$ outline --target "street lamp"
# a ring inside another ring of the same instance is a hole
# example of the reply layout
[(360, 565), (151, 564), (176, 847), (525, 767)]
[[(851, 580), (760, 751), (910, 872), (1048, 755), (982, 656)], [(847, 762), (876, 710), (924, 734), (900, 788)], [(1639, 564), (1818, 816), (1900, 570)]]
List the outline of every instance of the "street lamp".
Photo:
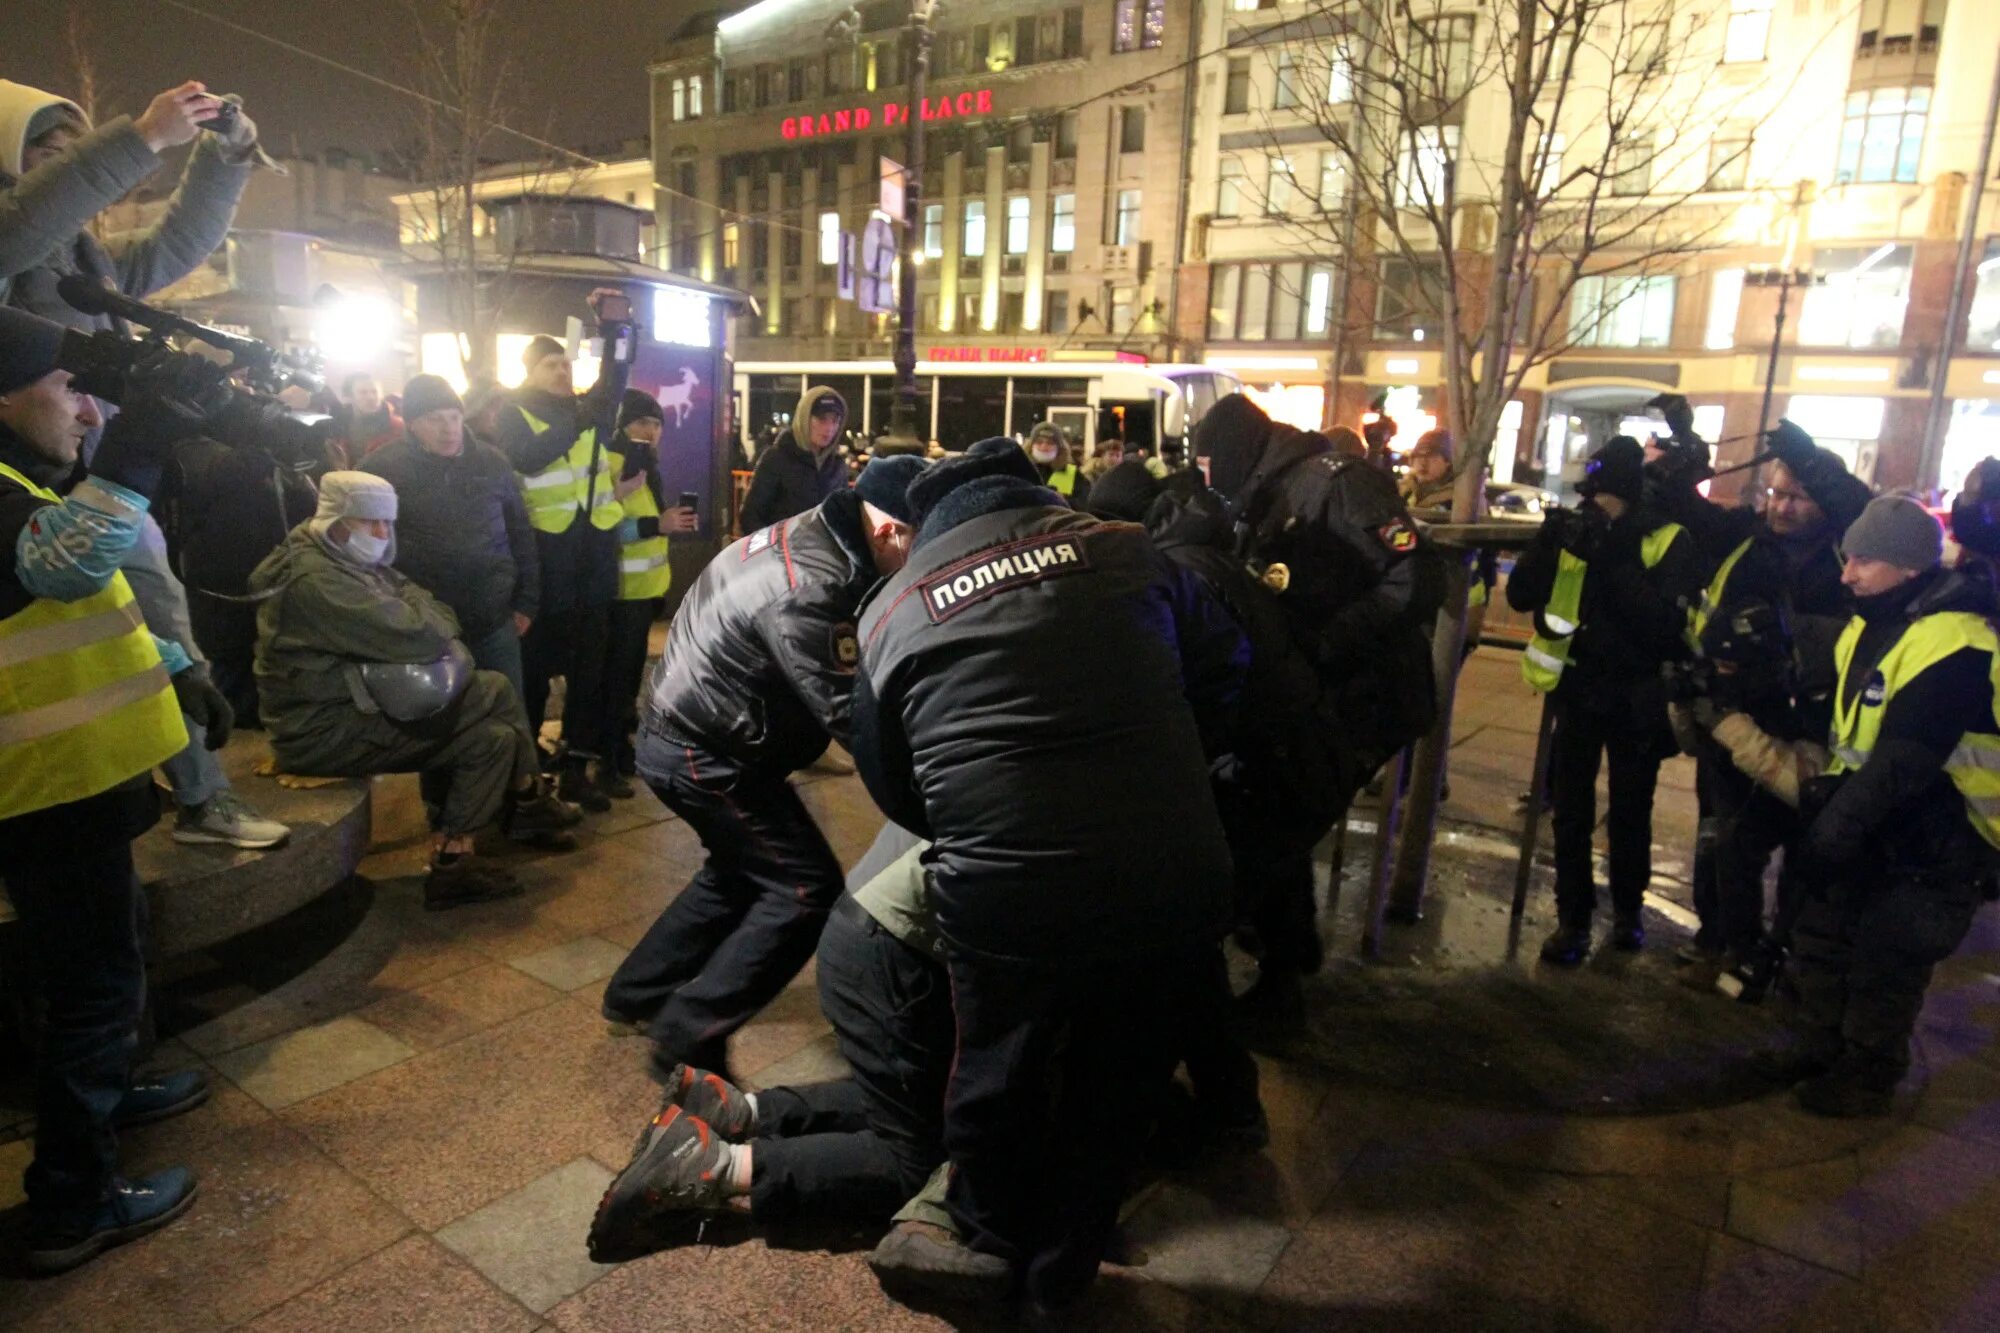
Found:
[(924, 108), (933, 31), (931, 26), (940, 9), (939, 0), (911, 0), (909, 30), (912, 61), (911, 93), (904, 167), (904, 212), (898, 276), (897, 331), (893, 362), (896, 374), (896, 385), (888, 433), (878, 445), (880, 453), (924, 452), (927, 440), (918, 428), (915, 343), (917, 298), (916, 280), (921, 258), (922, 183), (925, 169)]

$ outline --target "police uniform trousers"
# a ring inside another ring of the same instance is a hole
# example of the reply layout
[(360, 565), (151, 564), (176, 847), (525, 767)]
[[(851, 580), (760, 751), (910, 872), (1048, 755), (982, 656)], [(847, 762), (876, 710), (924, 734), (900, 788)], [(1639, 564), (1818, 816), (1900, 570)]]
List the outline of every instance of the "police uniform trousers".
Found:
[(898, 939), (849, 897), (839, 899), (816, 949), (816, 971), (821, 1010), (833, 1028), (840, 1052), (852, 1070), (851, 1078), (825, 1083), (759, 1091), (751, 1203), (754, 1219), (766, 1224), (813, 1218), (882, 1223), (922, 1188), (943, 1157), (943, 1102), (955, 1042), (949, 983), (943, 961)]
[(1093, 1279), (1108, 1243), (1142, 1134), (1134, 1132), (1133, 1108), (1158, 1105), (1177, 1058), (1176, 1032), (1188, 1003), (1205, 989), (1192, 985), (1214, 948), (1207, 942), (1187, 949), (1043, 966), (959, 952), (948, 961), (956, 1026), (956, 1051), (945, 1099), (945, 1144), (954, 1169), (944, 1205), (968, 1245), (1013, 1263), (1029, 1297), (1051, 1307), (1078, 1300)]
[(1562, 700), (1558, 709), (1551, 739), (1550, 768), (1553, 803), (1552, 819), (1558, 912), (1565, 925), (1587, 926), (1596, 908), (1592, 847), (1596, 818), (1596, 780), (1601, 765), (1608, 762), (1609, 805), (1606, 822), (1609, 845), (1609, 886), (1615, 912), (1637, 915), (1650, 880), (1652, 813), (1658, 773), (1665, 751), (1662, 741), (1664, 714), (1656, 720), (1631, 709), (1601, 710)]
[(1794, 931), (1794, 980), (1799, 1000), (1799, 1022), (1808, 1052), (1824, 1059), (1839, 1059), (1859, 1082), (1882, 1091), (1892, 1089), (1909, 1070), (1909, 1042), (1935, 967), (1959, 948), (1986, 896), (1987, 880), (1972, 874), (1934, 875), (1892, 870), (1848, 875), (1816, 882), (1809, 888)]
[(702, 866), (634, 948), (607, 985), (604, 1007), (620, 1017), (647, 1022), (663, 1058), (718, 1068), (727, 1037), (774, 998), (812, 957), (829, 912), (845, 888), (839, 862), (784, 774), (741, 763), (675, 741), (647, 725), (638, 745), (638, 771), (661, 801), (695, 829), (708, 855)]
[(1233, 864), (1232, 907), (1235, 918), (1257, 928), (1263, 968), (1294, 973), (1316, 969), (1324, 952), (1318, 940), (1312, 851), (1333, 827), (1335, 816), (1301, 810), (1280, 795), (1260, 795), (1235, 782), (1216, 782), (1213, 789)]

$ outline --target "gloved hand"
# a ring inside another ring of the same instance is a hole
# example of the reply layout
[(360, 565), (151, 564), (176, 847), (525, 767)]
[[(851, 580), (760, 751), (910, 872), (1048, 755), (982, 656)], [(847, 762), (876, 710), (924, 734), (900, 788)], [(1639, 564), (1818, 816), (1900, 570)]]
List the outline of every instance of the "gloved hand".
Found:
[(149, 496), (158, 484), (161, 468), (175, 444), (202, 431), (210, 418), (234, 398), (223, 367), (199, 357), (160, 348), (145, 353), (126, 374), (116, 396), (121, 410), (108, 426), (89, 470), (94, 474)]
[(1609, 518), (1602, 510), (1586, 505), (1572, 512), (1570, 519), (1564, 524), (1559, 539), (1562, 549), (1587, 562), (1600, 557), (1612, 524)]
[(624, 463), (619, 480), (625, 480), (642, 475), (655, 465), (655, 447), (641, 442), (629, 439), (623, 442), (625, 448)]
[(1683, 395), (1672, 393), (1662, 393), (1648, 402), (1646, 407), (1660, 411), (1664, 420), (1676, 439), (1691, 436), (1693, 432), (1693, 413), (1687, 398)]
[(1781, 418), (1777, 426), (1765, 432), (1765, 448), (1804, 482), (1804, 472), (1813, 468), (1819, 449), (1810, 436), (1788, 419)]
[(206, 668), (196, 663), (170, 678), (179, 706), (184, 716), (205, 728), (205, 748), (210, 751), (220, 750), (231, 736), (234, 720), (233, 708), (209, 679)]

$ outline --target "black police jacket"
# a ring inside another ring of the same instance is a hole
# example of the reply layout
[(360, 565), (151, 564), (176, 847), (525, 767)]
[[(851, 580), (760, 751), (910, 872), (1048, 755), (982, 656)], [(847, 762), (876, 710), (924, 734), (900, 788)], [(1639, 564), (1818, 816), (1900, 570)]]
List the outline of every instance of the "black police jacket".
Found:
[(844, 489), (814, 509), (732, 543), (709, 563), (681, 602), (645, 696), (646, 724), (676, 741), (780, 773), (792, 772), (819, 757), (831, 736), (845, 743), (856, 663), (855, 612), (876, 579), (858, 495)]
[(1274, 586), (1301, 648), (1343, 703), (1346, 744), (1366, 772), (1427, 732), (1436, 720), (1436, 693), (1429, 641), (1447, 584), (1443, 555), (1416, 527), (1389, 477), (1362, 461), (1316, 450), (1311, 438), (1296, 432), (1275, 432), (1249, 479), (1234, 499), (1240, 554)]
[(1036, 503), (980, 513), (924, 541), (866, 608), (862, 622), (862, 677), (855, 698), (853, 757), (868, 789), (892, 820), (934, 840), (928, 859), (940, 932), (953, 951), (1054, 966), (1190, 947), (1219, 938), (1227, 923), (1231, 862), (1209, 787), (1197, 711), (1228, 711), (1239, 688), (1248, 653), (1227, 615), (1154, 549), (1142, 529)]

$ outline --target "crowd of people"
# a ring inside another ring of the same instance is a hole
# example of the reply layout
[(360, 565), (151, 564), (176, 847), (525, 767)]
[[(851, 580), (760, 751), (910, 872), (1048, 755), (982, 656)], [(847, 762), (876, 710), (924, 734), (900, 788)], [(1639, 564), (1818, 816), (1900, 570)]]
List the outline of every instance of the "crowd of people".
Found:
[[(0, 629), (0, 864), (46, 977), (27, 1262), (53, 1273), (174, 1220), (196, 1195), (187, 1171), (121, 1176), (116, 1128), (188, 1111), (209, 1095), (199, 1074), (135, 1078), (145, 919), (130, 843), (154, 822), (157, 769), (180, 804), (175, 837), (269, 848), (286, 834), (230, 793), (214, 756), (236, 723), (255, 720), (283, 771), (318, 778), (416, 772), (433, 832), (423, 902), (438, 911), (521, 892), (495, 838), (565, 852), (587, 816), (646, 787), (699, 836), (706, 858), (607, 983), (602, 1012), (615, 1031), (644, 1034), (665, 1096), (592, 1220), (589, 1251), (608, 1262), (700, 1236), (710, 1223), (829, 1221), (887, 1228), (870, 1262), (895, 1291), (1060, 1307), (1080, 1297), (1109, 1248), (1129, 1169), (1148, 1145), (1255, 1152), (1269, 1137), (1241, 1021), (1297, 1022), (1322, 953), (1311, 856), (1379, 769), (1437, 722), (1433, 642), (1448, 595), (1481, 605), (1497, 571), (1427, 534), (1468, 497), (1448, 433), (1419, 437), (1400, 487), (1383, 463), (1394, 427), (1298, 431), (1232, 394), (1195, 424), (1185, 467), (1107, 447), (1088, 458), (1052, 423), (935, 459), (882, 452), (850, 473), (842, 396), (814, 386), (755, 464), (735, 539), (685, 589), (651, 672), (648, 645), (671, 584), (671, 541), (698, 521), (662, 490), (662, 413), (611, 353), (582, 394), (564, 343), (535, 337), (512, 392), (415, 376), (393, 401), (359, 374), (317, 427), (154, 352), (125, 375), (114, 416), (72, 382), (63, 336), (91, 320), (59, 304), (49, 273), (85, 272), (138, 296), (200, 261), (254, 160), (255, 128), (240, 112), (203, 138), (159, 232), (102, 247), (82, 225), (106, 201), (71, 178), (87, 162), (124, 181), (212, 121), (223, 102), (192, 83), (99, 130), (70, 103), (0, 84)], [(1656, 776), (1677, 746), (1696, 756), (1702, 816), (1688, 982), (1752, 1001), (1785, 989), (1800, 1039), (1774, 1070), (1820, 1115), (1886, 1112), (1930, 975), (1992, 891), (2000, 833), (1999, 606), (1984, 555), (2000, 553), (2000, 475), (1977, 474), (1952, 519), (1970, 558), (1944, 569), (1942, 526), (1908, 496), (1877, 496), (1789, 423), (1767, 434), (1769, 494), (1755, 507), (1708, 499), (1709, 449), (1672, 395), (1651, 445), (1620, 436), (1591, 455), (1574, 509), (1552, 511), (1513, 566), (1504, 594), (1535, 626), (1521, 670), (1548, 702), (1558, 924), (1539, 958), (1571, 968), (1596, 948), (1595, 780), (1609, 764), (1609, 949), (1642, 949)], [(730, 1071), (729, 1039), (810, 962), (850, 1077), (751, 1092)], [(886, 820), (874, 847), (847, 875), (789, 780), (838, 742)], [(1223, 948), (1232, 937), (1258, 964), (1250, 992), (1232, 996)], [(628, 333), (614, 300), (592, 301), (608, 353)]]

